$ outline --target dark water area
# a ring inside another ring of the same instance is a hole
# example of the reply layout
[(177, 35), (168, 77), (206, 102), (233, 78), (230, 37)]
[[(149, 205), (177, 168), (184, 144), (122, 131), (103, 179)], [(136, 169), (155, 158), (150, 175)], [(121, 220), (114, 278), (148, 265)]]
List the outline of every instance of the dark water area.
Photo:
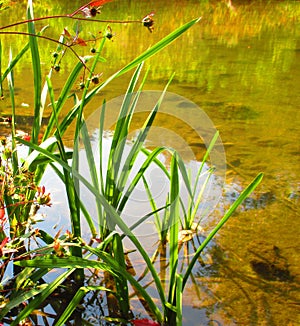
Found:
[[(204, 259), (204, 265), (197, 265), (184, 295), (184, 325), (299, 325), (300, 315), (300, 242), (299, 238), (300, 222), (300, 92), (300, 1), (232, 1), (232, 8), (223, 1), (129, 1), (117, 0), (103, 6), (102, 19), (139, 19), (151, 11), (155, 11), (155, 28), (152, 34), (136, 25), (110, 24), (115, 35), (104, 51), (103, 56), (107, 59), (101, 71), (103, 80), (122, 67), (130, 60), (177, 27), (194, 18), (202, 16), (201, 21), (178, 40), (145, 64), (151, 70), (145, 86), (146, 90), (162, 90), (173, 72), (175, 76), (168, 90), (193, 102), (207, 114), (219, 131), (225, 150), (227, 167), (224, 194), (216, 213), (210, 216), (210, 222), (202, 227), (207, 233), (220, 217), (219, 213), (235, 200), (244, 187), (261, 171), (265, 174), (263, 181), (259, 187), (221, 231)], [(32, 116), (33, 90), (28, 54), (15, 69), (16, 99), (19, 128), (28, 130), (28, 120)], [(97, 109), (104, 98), (109, 100), (125, 93), (131, 74), (126, 74), (106, 87), (86, 109), (87, 118)], [(81, 1), (57, 1), (36, 2), (36, 17), (53, 13), (68, 13), (82, 5)], [(64, 80), (77, 60), (69, 52), (62, 63), (60, 73), (54, 76), (53, 83), (56, 92), (62, 87)], [(0, 36), (6, 59), (10, 45), (15, 54), (25, 41), (21, 36)], [(41, 40), (44, 46), (41, 58), (46, 74), (51, 66), (51, 54), (56, 46)], [(22, 18), (26, 5), (20, 2), (19, 9), (0, 16), (2, 25)], [(51, 21), (48, 33), (58, 38), (64, 26), (71, 22), (60, 19), (55, 23)], [(5, 99), (0, 102), (0, 116), (11, 115), (9, 96), (5, 85)], [(200, 161), (198, 140), (191, 137), (185, 140)], [(97, 32), (98, 26), (85, 24), (83, 32)], [(172, 129), (174, 122), (170, 119), (163, 128)], [(8, 133), (4, 125), (0, 125), (0, 134)], [(72, 133), (67, 140), (72, 144)], [(89, 51), (80, 47), (79, 52)]]

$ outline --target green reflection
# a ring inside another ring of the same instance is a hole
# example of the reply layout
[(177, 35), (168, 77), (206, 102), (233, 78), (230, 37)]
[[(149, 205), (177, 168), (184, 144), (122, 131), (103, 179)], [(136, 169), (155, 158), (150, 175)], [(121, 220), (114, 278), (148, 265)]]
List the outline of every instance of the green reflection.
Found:
[[(179, 42), (170, 47), (159, 56), (151, 60), (151, 74), (156, 80), (168, 78), (171, 72), (176, 71), (177, 82), (189, 82), (201, 87), (207, 86), (210, 91), (218, 87), (224, 87), (229, 84), (223, 79), (220, 85), (215, 79), (220, 77), (225, 79), (233, 70), (239, 70), (242, 82), (246, 83), (244, 76), (248, 74), (249, 64), (256, 64), (256, 82), (265, 81), (266, 70), (268, 81), (274, 79), (274, 65), (279, 68), (275, 71), (287, 71), (293, 61), (297, 44), (295, 34), (300, 15), (300, 5), (295, 2), (271, 2), (247, 5), (236, 5), (234, 11), (230, 10), (223, 1), (177, 1), (146, 1), (116, 1), (106, 4), (102, 10), (101, 19), (138, 20), (153, 10), (155, 11), (155, 32), (151, 34), (136, 24), (110, 24), (115, 35), (113, 43), (106, 50), (107, 63), (103, 67), (104, 72), (109, 74), (122, 66), (126, 62), (177, 27), (197, 16), (202, 16), (202, 22)], [(81, 5), (81, 1), (43, 1), (42, 5), (36, 2), (36, 17), (71, 13)], [(67, 25), (71, 31), (74, 22), (68, 19), (60, 19), (45, 21), (36, 24), (41, 27), (49, 23), (46, 35), (57, 39)], [(1, 26), (23, 18), (19, 15), (24, 12), (26, 1), (13, 6), (1, 14)], [(91, 34), (97, 35), (105, 30), (106, 24), (82, 22), (82, 37), (89, 39)], [(0, 37), (6, 46), (11, 45), (15, 53), (26, 40), (20, 36), (9, 36), (5, 35)], [(43, 45), (42, 61), (49, 66), (51, 59), (50, 55), (56, 45), (49, 42), (41, 41)], [(68, 70), (73, 66), (76, 59), (71, 56), (64, 61), (64, 69)], [(258, 39), (260, 49), (260, 53), (253, 53), (252, 39)], [(273, 51), (272, 60), (266, 63), (263, 56), (269, 56), (269, 51)], [(79, 48), (79, 53), (87, 54), (89, 47)], [(221, 59), (211, 66), (210, 62), (212, 57)], [(239, 66), (233, 67), (233, 62), (238, 62)], [(213, 39), (216, 47), (210, 47)], [(268, 35), (262, 39), (261, 36), (266, 33)], [(18, 73), (23, 68), (18, 67)]]

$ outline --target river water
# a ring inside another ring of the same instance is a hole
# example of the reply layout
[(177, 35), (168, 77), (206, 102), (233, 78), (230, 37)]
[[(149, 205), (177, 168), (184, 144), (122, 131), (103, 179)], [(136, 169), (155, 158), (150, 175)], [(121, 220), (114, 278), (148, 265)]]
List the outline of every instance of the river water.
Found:
[[(145, 88), (149, 90), (162, 90), (171, 74), (176, 74), (168, 90), (193, 102), (204, 111), (219, 131), (225, 149), (227, 168), (223, 203), (224, 207), (234, 200), (239, 192), (261, 171), (265, 174), (263, 181), (255, 193), (232, 218), (218, 235), (213, 246), (209, 250), (209, 257), (204, 266), (199, 265), (194, 271), (193, 278), (184, 295), (184, 325), (299, 325), (300, 315), (299, 227), (300, 169), (299, 146), (300, 132), (299, 116), (300, 104), (300, 27), (299, 23), (300, 1), (253, 1), (249, 2), (235, 1), (230, 9), (223, 1), (142, 1), (138, 2), (117, 0), (103, 7), (102, 17), (106, 19), (138, 19), (155, 10), (155, 28), (152, 34), (134, 24), (120, 25), (110, 24), (115, 35), (102, 55), (108, 60), (103, 65), (103, 78), (107, 77), (175, 28), (194, 18), (202, 16), (202, 20), (178, 40), (158, 55), (149, 60), (150, 72)], [(15, 70), (18, 112), (20, 116), (20, 127), (26, 128), (23, 117), (32, 115), (30, 109), (33, 103), (32, 83), (27, 77), (30, 72), (28, 56)], [(108, 86), (86, 110), (87, 117), (98, 107), (104, 97), (109, 100), (125, 93), (130, 75), (125, 75)], [(57, 0), (37, 5), (37, 16), (52, 13), (71, 12), (83, 3), (76, 1), (66, 3)], [(75, 63), (71, 55), (62, 62), (61, 72), (54, 77), (54, 83), (57, 90), (61, 87), (64, 77)], [(7, 54), (10, 43), (14, 52), (25, 41), (19, 36), (4, 37), (2, 45)], [(199, 139), (190, 134), (185, 140), (197, 159), (201, 159)], [(45, 43), (42, 59), (46, 72), (51, 64), (51, 53), (55, 45)], [(23, 18), (21, 1), (13, 15), (1, 16), (1, 24)], [(9, 95), (0, 104), (0, 115), (10, 114)], [(166, 119), (164, 129), (171, 130), (175, 121)], [(61, 18), (57, 24), (61, 30), (67, 22)], [(48, 29), (54, 35), (60, 34), (53, 26)], [(210, 227), (219, 216), (212, 214)], [(95, 25), (84, 28), (97, 32)], [(188, 133), (184, 130), (177, 133)]]

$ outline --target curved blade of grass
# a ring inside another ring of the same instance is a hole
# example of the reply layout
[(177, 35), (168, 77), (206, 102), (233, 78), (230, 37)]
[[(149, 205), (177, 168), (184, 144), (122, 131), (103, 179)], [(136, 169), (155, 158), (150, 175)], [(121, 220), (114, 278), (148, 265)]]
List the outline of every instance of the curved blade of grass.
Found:
[[(122, 204), (123, 205), (125, 205), (124, 201), (128, 199), (132, 190), (133, 186), (136, 182), (135, 178), (140, 178), (139, 172), (142, 175), (148, 166), (148, 164), (153, 163), (157, 165), (166, 176), (169, 180), (170, 178), (170, 174), (169, 172), (163, 164), (157, 157), (159, 153), (157, 153), (157, 151), (162, 152), (160, 151), (166, 150), (170, 152), (173, 156), (174, 151), (173, 149), (165, 147), (159, 147), (161, 148), (157, 148), (151, 152), (145, 148), (141, 148), (141, 152), (148, 156), (149, 159), (146, 160), (133, 180), (132, 183), (128, 189), (126, 194), (123, 199)], [(185, 164), (181, 157), (177, 153), (177, 164), (179, 169), (185, 185), (191, 199), (192, 197), (193, 199), (193, 194), (191, 186), (191, 184)], [(180, 202), (182, 207), (184, 208), (184, 205), (180, 197)], [(167, 222), (166, 225), (168, 224)]]
[[(65, 188), (69, 207), (71, 223), (72, 228), (72, 232), (76, 238), (82, 237), (81, 236), (80, 210), (80, 201), (77, 193), (75, 187), (75, 182), (69, 170), (64, 168), (63, 167), (64, 180)], [(57, 135), (56, 135), (59, 153), (62, 160), (68, 165), (68, 161), (63, 142), (58, 127), (58, 118), (57, 114), (56, 107), (53, 102), (53, 97), (52, 99), (53, 109), (53, 113), (56, 121), (57, 129)], [(84, 278), (83, 272), (81, 269), (80, 271), (76, 270), (74, 274), (75, 279), (79, 284), (82, 283)], [(77, 257), (82, 257), (82, 253), (81, 248), (75, 247), (71, 249), (71, 254)]]
[[(74, 183), (69, 171), (63, 169), (63, 175), (58, 169), (54, 169), (63, 181), (65, 185), (70, 213), (71, 220), (72, 232), (76, 238), (81, 237), (80, 212), (80, 202), (78, 198), (74, 187)], [(57, 129), (56, 138), (56, 142), (58, 146), (59, 153), (62, 160), (67, 163), (68, 161), (68, 157), (65, 150), (59, 129), (58, 116), (57, 108), (54, 97), (54, 92), (51, 80), (48, 75), (46, 78), (46, 83), (49, 94), (52, 107), (52, 115)], [(76, 248), (72, 248), (75, 250), (72, 253), (74, 256), (81, 257), (82, 253), (80, 249)], [(80, 277), (79, 273), (75, 276), (78, 276), (78, 282), (80, 278), (83, 279), (83, 273)]]
[(203, 169), (204, 165), (206, 162), (215, 144), (219, 137), (219, 131), (217, 131), (213, 137), (208, 147), (202, 160), (200, 168), (199, 167), (197, 175), (196, 177), (194, 186), (193, 197), (195, 196), (197, 190), (197, 186), (201, 173)]
[[(88, 130), (85, 122), (83, 119), (81, 130), (80, 130), (85, 151), (85, 157), (88, 164), (89, 172), (91, 179), (92, 183), (95, 188), (100, 190), (100, 183), (104, 179), (98, 179), (97, 165), (96, 164)], [(103, 214), (101, 204), (96, 200), (96, 206), (98, 218), (99, 225), (104, 225), (102, 219), (103, 221)], [(91, 217), (89, 216), (88, 211), (84, 208), (85, 216), (87, 221), (91, 228), (92, 224), (92, 231), (97, 229), (96, 228)], [(99, 150), (99, 159), (102, 160), (102, 146)], [(79, 149), (78, 143), (77, 145), (76, 143), (75, 150), (76, 154)], [(102, 178), (102, 171), (99, 172), (100, 176), (99, 177)], [(98, 136), (102, 138), (102, 133)], [(101, 191), (103, 188), (101, 185)], [(102, 166), (99, 167), (102, 168)], [(78, 187), (80, 186), (76, 185)], [(77, 158), (77, 154), (76, 155)]]
[(231, 206), (228, 210), (224, 215), (217, 225), (211, 232), (199, 247), (197, 250), (186, 271), (183, 278), (183, 290), (184, 288), (188, 278), (191, 273), (194, 266), (199, 256), (203, 250), (205, 248), (215, 235), (228, 220), (241, 203), (249, 196), (260, 183), (261, 182), (263, 177), (263, 173), (259, 173), (256, 177), (244, 190), (237, 199)]
[[(85, 145), (89, 145), (89, 138), (87, 134), (87, 130), (85, 127), (84, 123), (83, 110), (85, 106), (85, 101), (87, 92), (93, 76), (101, 53), (103, 49), (105, 43), (107, 39), (106, 37), (102, 38), (102, 39), (98, 48), (91, 67), (89, 70), (89, 75), (84, 84), (85, 85), (83, 89), (81, 101), (77, 100), (78, 106), (78, 112), (76, 116), (76, 124), (75, 128), (74, 139), (77, 140), (82, 132), (86, 134), (82, 136), (85, 138)], [(74, 148), (74, 152), (73, 156), (72, 165), (73, 170), (79, 171), (79, 143), (75, 141)], [(92, 179), (95, 185), (99, 188), (98, 180), (97, 175), (93, 169), (91, 172)], [(80, 194), (79, 180), (73, 179), (74, 187), (77, 189), (76, 194), (79, 198)], [(91, 162), (94, 158), (93, 154), (88, 158), (90, 171), (92, 168), (92, 163), (95, 168), (95, 162)], [(98, 202), (96, 205), (98, 212), (98, 216), (102, 214), (101, 208)]]
[(97, 229), (94, 222), (92, 218), (82, 201), (80, 199), (80, 207), (81, 211), (83, 214), (85, 218), (86, 222), (87, 222), (91, 232), (91, 236), (94, 238), (98, 237), (97, 236)]
[[(153, 215), (157, 214), (160, 211), (165, 209), (170, 205), (166, 204), (165, 206), (158, 208), (153, 209), (151, 212), (145, 215), (129, 227), (130, 230), (132, 231), (137, 227), (139, 226), (145, 221)], [(124, 234), (120, 237), (124, 238), (126, 235)]]
[(99, 183), (98, 176), (94, 154), (91, 143), (90, 138), (88, 131), (88, 129), (84, 120), (80, 131), (81, 133), (82, 138), (81, 138), (84, 145), (84, 148), (86, 153), (85, 157), (86, 157), (92, 182), (95, 188), (99, 189)]
[[(201, 16), (200, 18), (195, 19), (185, 24), (169, 34), (153, 46), (137, 57), (123, 68), (120, 70), (106, 81), (99, 88), (104, 86), (108, 83), (113, 79), (129, 71), (142, 62), (159, 52), (174, 41), (180, 36), (184, 33), (195, 24), (199, 22), (201, 20)], [(98, 92), (98, 89), (95, 90)]]
[[(133, 153), (136, 153), (133, 151), (134, 143), (129, 153), (126, 158), (121, 170), (120, 169), (120, 164), (123, 157), (124, 150), (126, 142), (128, 140), (128, 134), (132, 118), (141, 93), (141, 89), (136, 93), (127, 94), (128, 96), (133, 98), (132, 103), (127, 103), (130, 105), (128, 111), (127, 116), (124, 117), (124, 121), (123, 125), (125, 125), (127, 129), (123, 129), (124, 133), (120, 135), (118, 147), (122, 146), (121, 150), (115, 152), (119, 154), (115, 158), (114, 164), (117, 168), (118, 175), (116, 179), (118, 180), (117, 189), (120, 189), (122, 191), (125, 185), (126, 181), (124, 181), (130, 172), (131, 171), (131, 167), (129, 163)], [(116, 197), (116, 203), (120, 197)]]

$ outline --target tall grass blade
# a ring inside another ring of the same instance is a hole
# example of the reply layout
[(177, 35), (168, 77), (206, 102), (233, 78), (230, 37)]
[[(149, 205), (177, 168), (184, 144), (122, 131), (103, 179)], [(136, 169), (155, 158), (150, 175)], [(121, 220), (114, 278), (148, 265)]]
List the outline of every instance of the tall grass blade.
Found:
[(176, 318), (176, 326), (181, 326), (182, 324), (182, 299), (183, 293), (182, 282), (183, 278), (182, 275), (178, 274), (176, 276), (176, 313), (177, 311)]
[[(191, 207), (192, 211), (188, 217), (187, 217), (185, 225), (185, 229), (191, 229), (192, 227), (193, 222), (195, 221), (196, 215), (202, 199), (203, 195), (204, 192), (208, 184), (210, 177), (211, 177), (214, 170), (215, 169), (209, 169), (206, 173), (207, 175), (196, 198), (194, 197), (192, 199)], [(195, 196), (196, 194), (196, 187), (195, 190), (193, 194)], [(201, 218), (200, 217), (198, 224), (201, 222)], [(204, 176), (204, 174), (201, 175)]]
[[(38, 136), (40, 132), (43, 111), (42, 113), (41, 108), (41, 96), (42, 84), (41, 63), (40, 59), (39, 52), (37, 37), (34, 36), (35, 32), (35, 25), (33, 21), (28, 21), (28, 33), (30, 33), (29, 37), (29, 41), (31, 53), (33, 73), (34, 83), (34, 117), (31, 141), (38, 144)], [(33, 5), (32, 0), (28, 0), (27, 13), (27, 19), (32, 20), (34, 15), (33, 14)]]
[(106, 101), (104, 100), (102, 107), (100, 116), (99, 131), (99, 140), (98, 144), (99, 152), (99, 179), (101, 187), (100, 189), (102, 194), (103, 193), (104, 193), (105, 186), (104, 181), (104, 176), (103, 157), (104, 159), (103, 152), (103, 147), (104, 131), (104, 127), (106, 108)]
[(212, 150), (215, 145), (215, 144), (219, 137), (219, 131), (217, 131), (213, 137), (208, 147), (202, 160), (201, 165), (198, 171), (197, 176), (195, 181), (194, 190), (193, 194), (195, 195), (199, 178), (203, 169), (204, 165), (206, 162)]
[(171, 160), (170, 173), (170, 213), (169, 222), (170, 226), (169, 228), (170, 232), (169, 249), (170, 253), (169, 262), (169, 290), (168, 303), (173, 305), (175, 300), (176, 286), (176, 279), (178, 260), (178, 245), (179, 223), (180, 218), (179, 205), (179, 178), (177, 160), (177, 155), (178, 154), (174, 153)]
[[(2, 75), (0, 73), (0, 86), (4, 80), (7, 76), (12, 70), (22, 57), (28, 50), (30, 47), (28, 42), (23, 48), (14, 58), (10, 60), (9, 64), (5, 71), (4, 71)], [(0, 43), (1, 45), (1, 41)], [(1, 67), (1, 63), (0, 65)]]
[[(116, 289), (119, 304), (122, 318), (128, 318), (129, 311), (130, 307), (129, 301), (129, 297), (127, 281), (126, 277), (121, 274), (116, 278), (115, 277), (116, 287), (117, 291)], [(117, 263), (125, 270), (126, 270), (125, 256), (121, 238), (119, 234), (117, 234), (117, 233), (113, 235), (113, 240), (112, 244), (113, 248), (113, 256)]]
[(194, 266), (197, 261), (199, 256), (207, 245), (212, 240), (215, 235), (228, 220), (241, 203), (249, 196), (260, 183), (261, 182), (263, 177), (263, 173), (259, 173), (256, 177), (244, 190), (237, 199), (231, 206), (228, 210), (224, 215), (217, 225), (211, 232), (199, 247), (197, 250), (186, 271), (183, 278), (183, 288), (184, 288), (189, 276), (191, 273)]
[[(80, 208), (80, 201), (75, 190), (74, 181), (69, 171), (63, 168), (63, 172), (64, 176), (63, 180), (65, 187), (70, 212), (72, 232), (76, 238), (81, 238)], [(49, 77), (47, 77), (47, 84), (48, 88), (53, 111), (54, 120), (56, 124), (57, 130), (56, 137), (60, 156), (65, 163), (68, 164), (68, 157), (66, 153), (59, 129), (59, 127), (56, 104), (54, 98), (54, 94), (52, 85), (51, 81)], [(74, 274), (75, 279), (78, 283), (83, 281), (84, 278), (83, 271), (76, 270)], [(71, 254), (77, 257), (82, 257), (82, 252), (79, 248), (71, 248)]]
[[(75, 83), (77, 82), (79, 74), (84, 66), (82, 62), (78, 62), (74, 67), (64, 85), (57, 100), (56, 104), (56, 108), (57, 112), (56, 115), (59, 115), (64, 105), (67, 100), (71, 90)], [(72, 123), (77, 114), (78, 108), (77, 109), (77, 110), (73, 115), (67, 114), (62, 123), (61, 122), (59, 128), (61, 135), (63, 135), (68, 126)], [(49, 120), (47, 127), (44, 134), (43, 139), (44, 140), (50, 136), (53, 129), (55, 125), (55, 115), (52, 113)]]
[[(84, 145), (85, 152), (85, 156), (89, 170), (89, 173), (91, 177), (91, 181), (93, 185), (96, 189), (100, 189), (100, 182), (102, 181), (99, 181), (98, 176), (97, 166), (95, 161), (94, 154), (91, 143), (86, 123), (83, 121), (81, 129), (81, 138)], [(102, 212), (102, 208), (99, 202), (97, 201), (96, 200), (96, 205), (98, 217), (98, 221), (100, 226), (103, 225), (102, 217), (103, 213)], [(92, 218), (88, 217), (89, 224), (91, 224), (92, 220)], [(103, 148), (99, 148), (99, 152), (101, 153)], [(79, 144), (75, 144), (77, 150)], [(102, 154), (98, 154), (100, 155), (100, 159), (102, 159)], [(75, 149), (75, 154), (77, 157), (77, 152)], [(76, 188), (80, 186), (76, 184)], [(95, 229), (95, 225), (94, 224), (93, 229)], [(101, 176), (101, 171), (99, 173)], [(101, 135), (98, 136), (101, 137)], [(77, 192), (78, 194), (78, 189)]]
[(117, 122), (114, 133), (110, 150), (107, 170), (106, 183), (106, 194), (109, 202), (114, 202), (114, 198), (118, 197), (118, 188), (115, 183), (117, 179), (119, 172), (119, 167), (121, 163), (129, 129), (132, 114), (132, 110), (131, 103), (133, 96), (133, 92), (138, 81), (139, 76), (142, 68), (142, 63), (137, 68), (132, 77), (130, 82), (121, 107)]
[[(157, 102), (145, 121), (143, 126), (139, 132), (129, 153), (124, 164), (122, 172), (118, 181), (118, 189), (123, 190), (125, 186), (133, 166), (139, 154), (142, 153), (144, 143), (147, 136), (154, 120), (158, 110), (162, 102), (168, 87), (171, 82), (174, 74), (169, 80), (166, 86)], [(159, 153), (165, 148), (161, 147), (153, 151), (147, 158), (138, 172), (134, 177), (125, 195), (121, 201), (118, 207), (119, 211), (122, 211), (133, 190), (134, 190), (145, 171), (156, 158)], [(141, 86), (143, 86), (143, 82)]]
[[(143, 174), (142, 176), (143, 183), (147, 194), (149, 202), (151, 206), (153, 213), (154, 217), (154, 222), (159, 235), (162, 233), (162, 225), (159, 214), (158, 214), (157, 210), (157, 206), (152, 194), (148, 183)], [(160, 236), (160, 240), (162, 240), (161, 237), (162, 236)]]
[[(16, 150), (16, 141), (15, 143), (16, 130), (15, 128), (16, 124), (15, 120), (16, 114), (15, 98), (14, 85), (14, 81), (13, 70), (10, 70), (10, 71), (7, 76), (9, 92), (10, 94), (12, 113), (11, 129), (12, 137), (12, 164), (13, 174), (16, 174), (18, 170), (18, 155)], [(12, 60), (12, 52), (10, 48), (9, 61), (9, 66)]]
[(171, 82), (174, 74), (170, 79), (162, 93), (158, 101), (150, 113), (143, 126), (139, 132), (136, 138), (128, 156), (127, 157), (124, 165), (123, 170), (118, 182), (118, 188), (123, 189), (126, 183), (131, 170), (138, 155), (140, 153), (145, 141), (156, 115), (165, 95), (166, 91), (168, 87)]

